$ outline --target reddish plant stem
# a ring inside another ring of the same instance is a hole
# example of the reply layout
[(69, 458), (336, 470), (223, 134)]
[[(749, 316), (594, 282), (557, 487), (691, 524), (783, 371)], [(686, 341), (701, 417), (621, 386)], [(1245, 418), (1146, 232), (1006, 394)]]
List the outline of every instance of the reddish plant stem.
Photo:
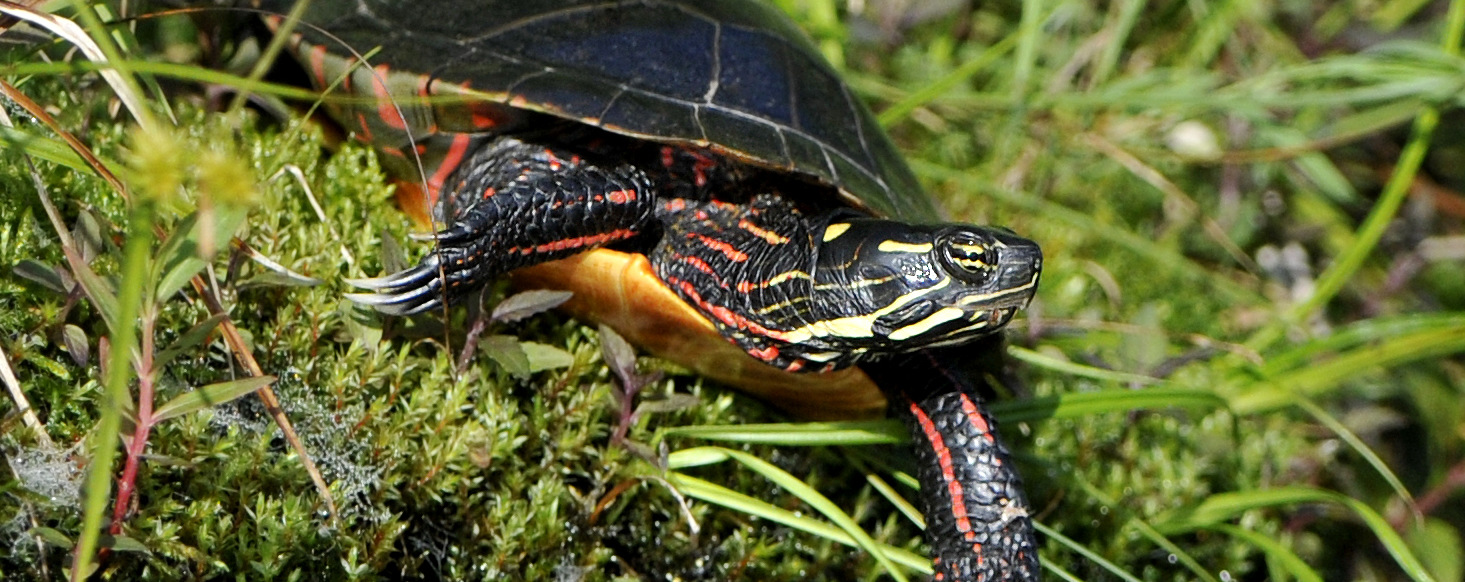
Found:
[(145, 451), (153, 422), (153, 399), (154, 393), (153, 378), (154, 327), (152, 315), (145, 312), (142, 318), (141, 343), (137, 365), (137, 374), (139, 381), (137, 404), (137, 421), (133, 437), (126, 447), (126, 456), (124, 468), (119, 478), (113, 518), (110, 528), (111, 535), (120, 535), (130, 502), (136, 488), (136, 481), (141, 456)]

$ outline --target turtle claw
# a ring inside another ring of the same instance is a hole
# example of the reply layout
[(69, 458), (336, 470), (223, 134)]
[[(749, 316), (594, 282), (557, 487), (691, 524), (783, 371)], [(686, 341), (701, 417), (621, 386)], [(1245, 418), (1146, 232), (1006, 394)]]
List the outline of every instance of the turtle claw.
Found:
[(442, 285), (438, 275), (437, 262), (430, 259), (421, 265), (384, 277), (345, 280), (351, 286), (371, 290), (375, 293), (347, 293), (346, 297), (356, 303), (368, 306), (382, 313), (401, 316), (419, 314), (439, 307), (443, 304), (441, 295)]
[(429, 311), (441, 305), (441, 301), (436, 299), (421, 302), (418, 297), (406, 298), (399, 296), (376, 294), (361, 294), (349, 293), (344, 295), (350, 300), (356, 303), (368, 306), (379, 312), (389, 315), (398, 316), (409, 316)]
[(391, 276), (384, 277), (362, 278), (342, 278), (343, 282), (353, 287), (369, 289), (379, 289), (392, 287)]
[(407, 297), (377, 294), (365, 294), (347, 293), (346, 297), (353, 302), (371, 307), (377, 311), (390, 315), (401, 316), (412, 315), (430, 310), (442, 303), (438, 299), (424, 302), (416, 301), (417, 297)]
[(423, 266), (419, 266), (386, 276), (370, 278), (356, 279), (346, 278), (344, 282), (354, 287), (375, 290), (392, 290), (414, 285), (421, 285), (422, 276), (417, 272), (423, 270)]

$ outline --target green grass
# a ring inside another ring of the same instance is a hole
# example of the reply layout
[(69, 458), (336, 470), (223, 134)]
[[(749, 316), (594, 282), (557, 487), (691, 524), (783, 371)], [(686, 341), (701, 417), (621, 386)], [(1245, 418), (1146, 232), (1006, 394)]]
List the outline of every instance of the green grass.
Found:
[[(437, 319), (382, 319), (351, 305), (342, 278), (376, 275), (400, 261), (408, 240), (372, 153), (350, 143), (326, 155), (317, 129), (298, 123), (205, 112), (197, 82), (241, 82), (199, 65), (191, 30), (180, 18), (139, 21), (120, 71), (122, 90), (86, 67), (43, 63), (33, 47), (7, 47), (0, 75), (75, 132), (132, 193), (132, 205), (65, 146), (54, 132), (10, 106), (15, 129), (0, 129), (0, 351), (45, 431), (36, 435), (12, 398), (0, 399), (0, 579), (60, 579), (78, 542), (110, 548), (100, 571), (113, 579), (871, 579), (916, 576), (925, 568), (911, 508), (911, 469), (890, 421), (802, 425), (656, 360), (639, 365), (669, 373), (640, 396), (655, 405), (629, 429), (634, 448), (611, 443), (620, 410), (596, 329), (551, 313), (493, 327), (497, 339), (459, 375)], [(1460, 91), (1465, 7), (1409, 1), (1311, 4), (1235, 1), (1102, 3), (1028, 1), (937, 12), (922, 22), (903, 22), (886, 1), (850, 7), (826, 2), (783, 3), (881, 117), (933, 194), (960, 220), (1005, 225), (1042, 243), (1048, 260), (1039, 298), (1009, 333), (1012, 359), (1027, 385), (1013, 398), (991, 403), (1017, 456), (1045, 541), (1043, 559), (1052, 580), (1461, 580), (1465, 528), (1465, 277), (1462, 277)], [(246, 373), (183, 277), (205, 266), (186, 242), (209, 246), (206, 223), (228, 230), (228, 208), (248, 209), (236, 235), (279, 269), (221, 245), (208, 264), (219, 297), (333, 493), (333, 521), (306, 468), (254, 397), (232, 399)], [(135, 435), (141, 397), (183, 413), (152, 423), (119, 536), (96, 536), (110, 517), (126, 450), (83, 491), (92, 452), (116, 427)], [(36, 184), (55, 202), (66, 231), (90, 249), (92, 278), (71, 272)], [(179, 347), (144, 383), (128, 379), (124, 329), (160, 352)], [(153, 133), (139, 133), (116, 93), (139, 95)], [(57, 293), (82, 278), (88, 296)], [(463, 314), (447, 322), (457, 346)], [(153, 224), (172, 246), (147, 240)]]

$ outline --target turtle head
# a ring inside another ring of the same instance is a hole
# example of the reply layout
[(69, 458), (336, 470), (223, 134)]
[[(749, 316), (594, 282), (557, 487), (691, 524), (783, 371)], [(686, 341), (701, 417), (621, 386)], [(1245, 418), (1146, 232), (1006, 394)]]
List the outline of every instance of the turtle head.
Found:
[(888, 220), (862, 218), (833, 220), (823, 229), (815, 271), (816, 292), (826, 294), (812, 303), (832, 311), (822, 316), (829, 320), (856, 318), (870, 324), (864, 338), (849, 338), (872, 352), (903, 352), (931, 346), (959, 344), (1000, 330), (1035, 294), (1041, 270), (1043, 256), (1037, 244), (1006, 229), (959, 224), (916, 225)]

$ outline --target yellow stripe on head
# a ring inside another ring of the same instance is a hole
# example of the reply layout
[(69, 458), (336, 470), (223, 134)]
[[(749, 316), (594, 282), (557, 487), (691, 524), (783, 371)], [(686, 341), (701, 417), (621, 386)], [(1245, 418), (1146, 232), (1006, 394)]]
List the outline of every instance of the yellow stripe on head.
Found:
[(911, 253), (921, 254), (930, 252), (933, 247), (933, 243), (904, 243), (892, 240), (884, 240), (878, 245), (877, 249), (882, 252)]
[(952, 307), (946, 307), (919, 321), (894, 330), (888, 337), (893, 340), (900, 341), (925, 334), (939, 325), (962, 318), (966, 313), (963, 309)]
[(834, 240), (850, 229), (851, 225), (848, 223), (833, 223), (826, 227), (822, 237), (822, 242), (829, 242)]

